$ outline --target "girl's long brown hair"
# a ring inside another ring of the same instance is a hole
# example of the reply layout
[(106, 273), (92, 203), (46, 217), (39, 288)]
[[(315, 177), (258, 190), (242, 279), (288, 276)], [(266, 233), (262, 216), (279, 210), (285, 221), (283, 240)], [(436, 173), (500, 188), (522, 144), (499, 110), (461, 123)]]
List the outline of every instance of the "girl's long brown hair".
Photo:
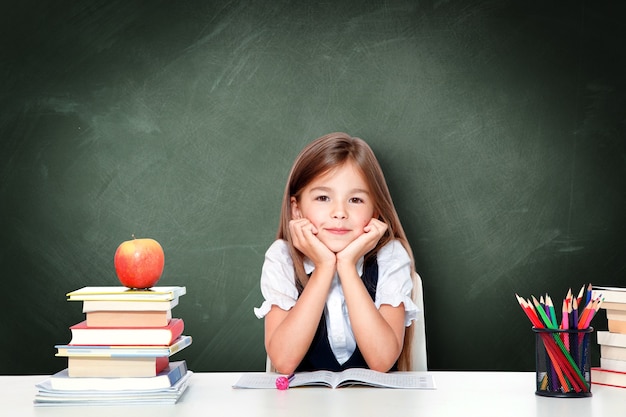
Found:
[[(349, 161), (353, 162), (361, 171), (372, 193), (375, 213), (379, 213), (377, 218), (387, 224), (388, 228), (374, 249), (367, 254), (366, 258), (376, 254), (380, 248), (392, 240), (399, 240), (408, 253), (411, 259), (411, 272), (415, 287), (415, 270), (413, 254), (398, 216), (381, 168), (372, 150), (366, 142), (359, 138), (352, 137), (345, 133), (337, 132), (328, 134), (317, 139), (305, 147), (297, 157), (290, 172), (284, 192), (277, 238), (287, 241), (294, 264), (296, 279), (296, 285), (303, 288), (306, 284), (308, 277), (304, 270), (304, 255), (293, 246), (292, 240), (289, 229), (289, 223), (291, 219), (291, 196), (299, 200), (301, 192), (313, 179), (330, 171)], [(403, 348), (399, 358), (398, 365), (399, 370), (411, 370), (411, 349), (413, 330), (413, 324), (406, 329)]]

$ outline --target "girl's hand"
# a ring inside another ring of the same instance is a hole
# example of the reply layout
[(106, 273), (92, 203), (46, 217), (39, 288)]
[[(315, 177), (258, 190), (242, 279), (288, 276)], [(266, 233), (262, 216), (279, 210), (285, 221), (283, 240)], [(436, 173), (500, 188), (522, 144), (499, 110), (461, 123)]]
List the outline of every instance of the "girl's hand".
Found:
[(364, 233), (359, 236), (344, 249), (341, 252), (337, 253), (337, 263), (348, 264), (354, 266), (359, 259), (374, 248), (378, 242), (386, 232), (388, 227), (386, 223), (382, 222), (378, 219), (372, 218), (368, 224), (364, 228)]
[(306, 218), (291, 220), (289, 224), (293, 245), (312, 261), (316, 266), (325, 265), (330, 265), (334, 266), (336, 263), (336, 256), (317, 236), (318, 231), (312, 223)]

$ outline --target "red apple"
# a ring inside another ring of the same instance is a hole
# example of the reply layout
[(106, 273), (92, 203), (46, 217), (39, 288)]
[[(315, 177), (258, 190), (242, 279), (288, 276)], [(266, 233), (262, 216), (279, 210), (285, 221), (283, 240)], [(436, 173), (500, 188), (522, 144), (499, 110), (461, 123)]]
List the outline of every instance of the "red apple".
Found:
[(121, 243), (117, 249), (114, 258), (114, 262), (116, 273), (122, 285), (131, 288), (136, 288), (140, 289), (153, 287), (160, 278), (164, 267), (164, 253), (162, 247), (156, 240), (148, 238), (135, 239), (133, 235), (133, 239)]

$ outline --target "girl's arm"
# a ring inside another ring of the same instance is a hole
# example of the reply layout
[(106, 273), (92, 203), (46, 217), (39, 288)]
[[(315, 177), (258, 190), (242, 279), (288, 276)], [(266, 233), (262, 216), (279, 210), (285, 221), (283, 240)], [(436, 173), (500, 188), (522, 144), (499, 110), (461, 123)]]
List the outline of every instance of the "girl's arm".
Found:
[(405, 328), (404, 324), (405, 314), (403, 303), (396, 307), (389, 305), (382, 305), (378, 310), (356, 270), (356, 263), (359, 258), (372, 249), (387, 230), (387, 225), (373, 218), (365, 229), (365, 233), (360, 236), (344, 250), (337, 254), (337, 271), (341, 281), (352, 328), (357, 344), (369, 367), (377, 371), (386, 372), (395, 364), (401, 352), (403, 345)]
[(288, 312), (274, 305), (265, 317), (265, 347), (272, 363), (279, 373), (288, 374), (292, 373), (300, 363), (308, 350), (316, 332), (324, 307), (334, 273), (334, 269), (327, 270), (317, 267), (309, 279), (302, 293), (293, 307)]
[(314, 227), (307, 219), (299, 219), (290, 221), (290, 229), (294, 245), (315, 263), (316, 267), (295, 305), (288, 312), (274, 305), (265, 317), (265, 342), (266, 350), (274, 366), (278, 372), (288, 374), (292, 373), (303, 359), (310, 346), (318, 326), (323, 311), (335, 270), (336, 256), (314, 236)]
[(377, 309), (354, 266), (340, 267), (338, 263), (338, 269), (354, 336), (361, 352), (370, 369), (385, 372), (389, 371), (397, 360), (403, 347), (405, 328), (404, 324), (405, 314), (403, 303), (396, 307), (386, 304)]

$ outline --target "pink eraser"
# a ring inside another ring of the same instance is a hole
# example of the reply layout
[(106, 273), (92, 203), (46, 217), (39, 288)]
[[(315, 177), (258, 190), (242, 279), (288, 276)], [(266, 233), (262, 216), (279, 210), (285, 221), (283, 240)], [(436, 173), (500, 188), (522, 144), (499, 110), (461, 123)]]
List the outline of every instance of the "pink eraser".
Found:
[(288, 378), (284, 376), (281, 376), (276, 379), (276, 388), (280, 390), (287, 390), (289, 387), (289, 382)]
[(291, 375), (287, 377), (285, 376), (281, 376), (277, 377), (275, 384), (276, 384), (277, 389), (282, 390), (287, 390), (289, 387), (290, 381), (292, 381), (295, 376), (295, 374), (291, 374)]

